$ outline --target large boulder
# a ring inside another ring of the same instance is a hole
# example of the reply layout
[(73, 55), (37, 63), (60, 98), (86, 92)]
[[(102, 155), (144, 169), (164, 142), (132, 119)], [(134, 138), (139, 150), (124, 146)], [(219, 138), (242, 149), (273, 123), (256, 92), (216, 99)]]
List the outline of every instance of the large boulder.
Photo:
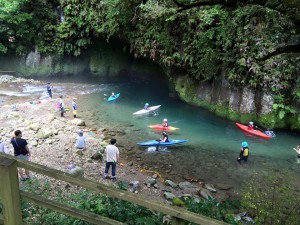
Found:
[(187, 181), (183, 182), (180, 182), (178, 185), (180, 189), (184, 190), (196, 187), (194, 185)]
[(78, 126), (85, 126), (85, 121), (81, 119), (76, 118), (71, 121), (73, 125), (74, 124)]
[(45, 128), (47, 129), (43, 129), (43, 131), (42, 131), (44, 135), (44, 138), (48, 138), (52, 136), (53, 135), (53, 131), (51, 129)]
[(31, 130), (38, 131), (40, 129), (40, 125), (37, 123), (33, 123), (29, 125), (29, 129)]

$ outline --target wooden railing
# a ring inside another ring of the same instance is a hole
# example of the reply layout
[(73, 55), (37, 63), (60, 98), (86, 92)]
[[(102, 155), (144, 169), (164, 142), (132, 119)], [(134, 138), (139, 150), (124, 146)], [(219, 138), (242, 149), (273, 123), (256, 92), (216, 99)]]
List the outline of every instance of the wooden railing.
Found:
[(172, 225), (183, 224), (185, 220), (198, 224), (207, 225), (229, 225), (223, 222), (194, 213), (188, 211), (182, 208), (165, 204), (144, 198), (133, 193), (120, 190), (114, 187), (92, 181), (85, 178), (76, 178), (71, 176), (64, 172), (31, 162), (22, 160), (13, 156), (0, 153), (0, 200), (3, 205), (3, 213), (0, 217), (0, 224), (9, 225), (19, 225), (23, 224), (20, 200), (24, 200), (53, 210), (63, 214), (77, 218), (94, 224), (117, 225), (123, 223), (79, 209), (54, 201), (45, 198), (19, 189), (19, 184), (17, 167), (19, 167), (63, 181), (86, 188), (89, 190), (108, 195), (160, 212), (172, 216)]

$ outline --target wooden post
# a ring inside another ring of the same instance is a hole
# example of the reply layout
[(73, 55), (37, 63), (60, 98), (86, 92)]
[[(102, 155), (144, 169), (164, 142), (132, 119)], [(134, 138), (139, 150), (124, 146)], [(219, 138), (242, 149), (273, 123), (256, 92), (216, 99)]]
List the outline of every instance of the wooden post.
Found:
[(174, 225), (183, 225), (184, 224), (184, 220), (181, 219), (173, 216), (172, 215), (171, 219), (172, 217), (171, 222), (172, 220), (171, 224)]
[(19, 225), (23, 224), (22, 218), (20, 198), (19, 187), (18, 175), (17, 168), (17, 161), (12, 159), (5, 158), (5, 159), (0, 160), (0, 179), (1, 189), (0, 196), (3, 206), (4, 225)]

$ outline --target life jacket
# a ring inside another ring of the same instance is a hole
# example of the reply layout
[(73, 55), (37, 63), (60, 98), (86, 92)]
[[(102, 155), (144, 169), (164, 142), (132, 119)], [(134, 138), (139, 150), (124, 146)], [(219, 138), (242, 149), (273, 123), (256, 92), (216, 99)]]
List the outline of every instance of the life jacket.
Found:
[(57, 101), (57, 108), (61, 109), (59, 108), (61, 108), (61, 104), (60, 101)]
[(249, 155), (249, 148), (247, 147), (245, 149), (244, 147), (243, 153), (244, 158), (245, 157)]

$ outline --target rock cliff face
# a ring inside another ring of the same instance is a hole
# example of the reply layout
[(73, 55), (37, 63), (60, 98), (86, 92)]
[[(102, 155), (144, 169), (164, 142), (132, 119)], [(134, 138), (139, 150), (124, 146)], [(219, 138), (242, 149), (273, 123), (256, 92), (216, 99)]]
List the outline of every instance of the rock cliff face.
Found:
[(220, 116), (236, 121), (240, 121), (243, 123), (248, 123), (249, 121), (253, 121), (258, 125), (264, 126), (266, 128), (286, 128), (300, 130), (300, 118), (299, 114), (290, 115), (280, 119), (277, 114), (277, 112), (273, 109), (274, 99), (271, 93), (256, 91), (247, 87), (233, 87), (228, 84), (226, 80), (210, 82), (197, 82), (185, 76), (180, 76), (172, 80), (174, 84), (176, 92), (178, 93), (181, 99), (191, 104), (203, 107), (215, 113)]

